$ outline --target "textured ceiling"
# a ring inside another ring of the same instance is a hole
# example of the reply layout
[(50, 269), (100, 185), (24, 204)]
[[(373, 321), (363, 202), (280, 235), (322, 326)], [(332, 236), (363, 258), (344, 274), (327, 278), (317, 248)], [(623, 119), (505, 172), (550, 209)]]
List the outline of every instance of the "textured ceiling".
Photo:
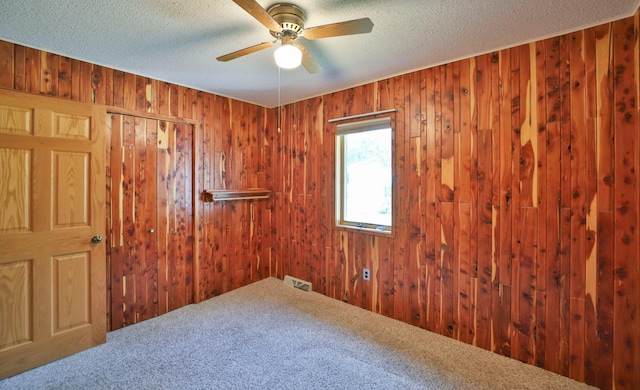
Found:
[[(305, 46), (313, 55), (322, 68), (318, 73), (308, 74), (303, 67), (288, 71), (279, 71), (273, 60), (273, 52), (277, 46), (224, 63), (215, 60), (218, 56), (262, 42), (273, 40), (267, 29), (230, 0), (46, 0), (1, 0), (0, 5), (0, 39), (9, 41), (109, 67), (269, 107), (320, 95), (419, 69), (596, 25), (633, 15), (640, 0), (410, 0), (400, 1), (378, 0), (293, 0), (306, 14), (305, 28), (369, 16), (374, 24), (372, 33), (309, 41), (299, 37), (296, 42)], [(257, 0), (265, 8), (280, 2)]]

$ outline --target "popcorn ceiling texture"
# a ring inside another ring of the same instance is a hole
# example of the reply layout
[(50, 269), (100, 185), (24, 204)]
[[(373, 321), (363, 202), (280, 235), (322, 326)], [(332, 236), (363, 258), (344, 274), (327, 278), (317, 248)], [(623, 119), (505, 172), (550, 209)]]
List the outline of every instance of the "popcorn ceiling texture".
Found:
[[(296, 41), (312, 53), (323, 69), (312, 76), (301, 67), (292, 71), (278, 71), (273, 59), (274, 47), (225, 63), (215, 61), (218, 56), (262, 42), (273, 40), (267, 29), (230, 0), (151, 1), (105, 0), (51, 0), (47, 1), (0, 1), (0, 39), (36, 48), (101, 65), (269, 107), (278, 106), (278, 83), (281, 83), (281, 103), (288, 103), (471, 56), (581, 29), (632, 15), (638, 7), (640, 0), (420, 0), (392, 1), (298, 0), (290, 1), (303, 9), (308, 17), (304, 26), (309, 27), (370, 16), (374, 24), (373, 33), (310, 41), (300, 38)], [(277, 2), (260, 0), (259, 4), (267, 8)]]

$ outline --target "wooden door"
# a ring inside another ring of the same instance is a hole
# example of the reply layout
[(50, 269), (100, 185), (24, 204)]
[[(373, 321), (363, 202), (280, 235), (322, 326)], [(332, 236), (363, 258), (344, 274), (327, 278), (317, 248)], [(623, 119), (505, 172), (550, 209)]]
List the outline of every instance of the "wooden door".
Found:
[(104, 235), (105, 218), (104, 209), (104, 150), (103, 145), (105, 113), (92, 105), (11, 92), (0, 92), (0, 378), (7, 377), (105, 342), (106, 338), (105, 279), (105, 245), (100, 242), (93, 242), (92, 238)]
[(110, 159), (107, 177), (108, 219), (107, 234), (108, 238), (107, 259), (109, 270), (109, 328), (113, 330), (148, 319), (193, 302), (192, 268), (193, 238), (193, 151), (192, 125), (111, 113), (107, 131), (110, 136)]

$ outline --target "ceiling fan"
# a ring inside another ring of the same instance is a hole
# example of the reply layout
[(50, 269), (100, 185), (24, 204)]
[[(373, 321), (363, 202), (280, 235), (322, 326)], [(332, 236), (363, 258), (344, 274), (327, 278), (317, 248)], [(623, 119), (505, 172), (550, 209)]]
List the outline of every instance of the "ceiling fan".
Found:
[(225, 62), (271, 47), (276, 41), (281, 41), (281, 47), (274, 53), (278, 67), (292, 69), (302, 64), (309, 73), (315, 73), (320, 70), (320, 66), (305, 47), (294, 43), (299, 36), (309, 40), (372, 32), (373, 22), (368, 18), (364, 18), (307, 28), (304, 27), (305, 15), (300, 8), (292, 4), (276, 4), (266, 10), (259, 5), (255, 0), (232, 0), (267, 28), (275, 39), (274, 41), (264, 42), (218, 57), (217, 60)]

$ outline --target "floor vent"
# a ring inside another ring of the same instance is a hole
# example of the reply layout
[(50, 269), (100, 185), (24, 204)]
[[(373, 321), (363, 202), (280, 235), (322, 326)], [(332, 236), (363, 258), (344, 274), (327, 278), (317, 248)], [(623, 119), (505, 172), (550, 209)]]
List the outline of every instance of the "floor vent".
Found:
[(285, 285), (299, 289), (303, 291), (308, 292), (312, 291), (312, 284), (306, 281), (305, 281), (286, 275), (284, 278), (284, 285)]

